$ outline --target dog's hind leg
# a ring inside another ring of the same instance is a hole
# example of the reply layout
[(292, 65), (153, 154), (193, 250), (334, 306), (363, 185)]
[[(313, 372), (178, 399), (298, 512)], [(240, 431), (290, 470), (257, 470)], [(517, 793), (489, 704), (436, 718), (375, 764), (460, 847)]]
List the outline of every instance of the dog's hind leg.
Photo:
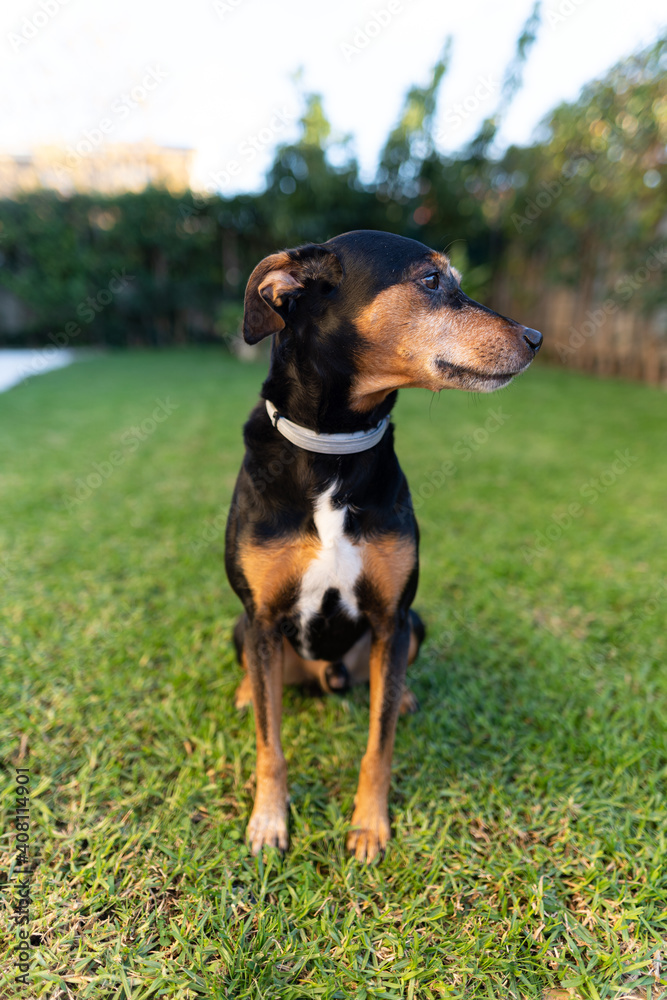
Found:
[[(316, 681), (325, 694), (344, 694), (355, 685), (368, 682), (370, 677), (370, 663), (371, 633), (370, 628), (339, 662), (306, 660), (298, 655), (286, 638), (283, 642), (283, 685), (300, 684)], [(425, 628), (417, 611), (409, 610), (411, 631), (408, 658), (408, 666), (415, 661), (425, 636)], [(247, 671), (235, 693), (235, 707), (240, 710), (252, 704), (252, 687)], [(243, 666), (243, 639), (248, 618), (244, 613), (239, 618), (234, 628), (233, 639), (239, 663)], [(420, 708), (417, 698), (406, 685), (400, 699), (399, 715), (412, 714)]]
[[(409, 612), (410, 628), (410, 641), (408, 655), (408, 665), (412, 664), (415, 660), (427, 633), (423, 622), (419, 614), (411, 608)], [(418, 700), (412, 691), (404, 684), (399, 707), (399, 715), (413, 714), (419, 710), (419, 704)]]
[(242, 680), (235, 693), (234, 699), (236, 708), (240, 710), (252, 704), (252, 688), (249, 675), (248, 676), (243, 649), (245, 633), (248, 621), (247, 616), (244, 611), (238, 619), (233, 631), (232, 638), (235, 649), (238, 662), (244, 669), (244, 675)]
[[(299, 656), (287, 639), (283, 638), (283, 685), (304, 684), (314, 681), (319, 681), (325, 691), (326, 689), (322, 683), (322, 678), (330, 665), (325, 661), (308, 661)], [(244, 612), (238, 619), (233, 632), (233, 639), (239, 664), (246, 670), (243, 654), (243, 643), (248, 619)], [(252, 686), (247, 670), (235, 693), (235, 707), (240, 710), (252, 705)]]
[[(343, 662), (349, 674), (350, 686), (369, 681), (370, 672), (371, 631), (369, 629), (344, 657)], [(408, 665), (412, 664), (418, 655), (422, 643), (425, 637), (425, 627), (421, 618), (417, 612), (411, 609), (409, 613), (410, 627), (410, 638), (408, 654)], [(404, 684), (399, 706), (399, 715), (412, 714), (420, 708), (417, 698), (408, 687)]]

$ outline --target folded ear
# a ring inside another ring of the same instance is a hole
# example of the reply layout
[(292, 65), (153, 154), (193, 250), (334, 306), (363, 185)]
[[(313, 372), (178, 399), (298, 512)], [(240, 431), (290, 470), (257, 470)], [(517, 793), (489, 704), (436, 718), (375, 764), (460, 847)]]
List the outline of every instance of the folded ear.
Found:
[(243, 336), (247, 343), (255, 344), (265, 337), (284, 329), (285, 323), (278, 310), (289, 306), (289, 299), (303, 290), (303, 286), (288, 269), (292, 267), (293, 263), (287, 252), (272, 254), (260, 262), (252, 272), (246, 288), (244, 306)]
[(255, 344), (264, 338), (284, 329), (287, 316), (309, 281), (320, 280), (331, 286), (337, 285), (342, 275), (342, 270), (338, 259), (334, 253), (318, 245), (311, 245), (300, 249), (273, 254), (261, 261), (251, 274), (245, 291), (243, 333), (245, 341), (250, 344)]

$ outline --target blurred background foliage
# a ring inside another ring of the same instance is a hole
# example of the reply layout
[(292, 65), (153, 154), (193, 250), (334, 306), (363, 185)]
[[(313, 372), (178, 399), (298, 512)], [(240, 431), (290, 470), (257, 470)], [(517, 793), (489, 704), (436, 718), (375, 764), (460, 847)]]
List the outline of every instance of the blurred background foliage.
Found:
[[(33, 346), (44, 344), (165, 345), (196, 341), (233, 341), (237, 336), (245, 281), (259, 259), (279, 248), (324, 241), (342, 231), (363, 228), (390, 230), (448, 251), (464, 274), (463, 288), (472, 296), (507, 311), (518, 301), (524, 322), (543, 321), (539, 306), (549, 287), (575, 288), (578, 303), (572, 315), (616, 292), (619, 279), (645, 269), (647, 260), (663, 262), (667, 219), (664, 171), (667, 142), (666, 38), (634, 55), (585, 88), (576, 102), (559, 106), (543, 121), (533, 146), (494, 152), (494, 141), (508, 104), (521, 85), (522, 68), (536, 34), (539, 18), (536, 8), (526, 23), (499, 92), (496, 109), (469, 144), (450, 156), (438, 152), (434, 123), (439, 91), (447, 72), (450, 47), (448, 41), (425, 86), (411, 88), (381, 154), (375, 179), (363, 182), (347, 136), (334, 135), (319, 95), (305, 94), (297, 140), (278, 147), (262, 192), (225, 197), (188, 192), (180, 196), (158, 189), (107, 197), (81, 194), (68, 197), (44, 189), (0, 204), (0, 293), (21, 303), (23, 320), (0, 328), (0, 345)], [(632, 312), (650, 317), (653, 331), (664, 328), (665, 292), (660, 269), (651, 266), (631, 302)], [(115, 274), (129, 278), (107, 303), (109, 283)], [(519, 303), (529, 274), (534, 296)]]

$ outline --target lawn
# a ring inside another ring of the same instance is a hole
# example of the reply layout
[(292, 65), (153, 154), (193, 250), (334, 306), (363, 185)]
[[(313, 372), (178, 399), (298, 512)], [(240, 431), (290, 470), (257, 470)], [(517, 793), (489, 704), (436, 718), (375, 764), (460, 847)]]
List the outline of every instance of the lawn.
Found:
[(345, 855), (344, 843), (367, 726), (368, 689), (326, 700), (292, 688), (286, 694), (283, 730), (291, 796), (289, 852), (252, 859), (242, 840), (255, 789), (252, 716), (235, 712), (232, 698), (240, 676), (229, 641), (238, 606), (223, 574), (224, 518), (242, 452), (241, 426), (261, 383), (262, 368), (210, 351), (116, 354), (42, 376), (0, 396), (2, 659), (0, 758), (2, 762), (3, 870), (15, 855), (16, 766), (29, 768), (32, 874), (30, 987), (16, 985), (19, 957), (12, 917), (20, 899), (16, 881), (5, 885), (0, 946), (0, 998), (110, 998), (471, 998), (616, 997), (619, 992), (656, 999), (667, 994), (666, 742), (667, 678), (666, 395), (646, 386), (598, 380), (537, 365), (511, 388), (493, 396), (404, 391), (396, 411), (397, 451), (413, 488), (422, 534), (422, 575), (416, 604), (427, 622), (428, 639), (410, 677), (422, 711), (399, 722), (390, 805), (395, 836), (382, 863), (365, 868)]

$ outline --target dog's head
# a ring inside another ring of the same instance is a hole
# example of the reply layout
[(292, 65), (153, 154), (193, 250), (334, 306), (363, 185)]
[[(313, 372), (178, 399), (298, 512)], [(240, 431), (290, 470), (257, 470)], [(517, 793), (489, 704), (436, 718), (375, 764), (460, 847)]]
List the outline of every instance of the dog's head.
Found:
[(447, 387), (487, 393), (502, 387), (527, 368), (542, 343), (542, 335), (475, 302), (460, 290), (460, 277), (446, 256), (416, 241), (384, 232), (363, 230), (343, 234), (324, 243), (278, 253), (264, 259), (251, 274), (245, 296), (244, 338), (252, 344), (269, 335), (285, 329), (318, 352), (327, 338), (333, 351), (347, 351), (351, 368), (349, 406), (362, 413), (375, 408), (391, 391), (403, 387), (420, 387), (438, 391)]

